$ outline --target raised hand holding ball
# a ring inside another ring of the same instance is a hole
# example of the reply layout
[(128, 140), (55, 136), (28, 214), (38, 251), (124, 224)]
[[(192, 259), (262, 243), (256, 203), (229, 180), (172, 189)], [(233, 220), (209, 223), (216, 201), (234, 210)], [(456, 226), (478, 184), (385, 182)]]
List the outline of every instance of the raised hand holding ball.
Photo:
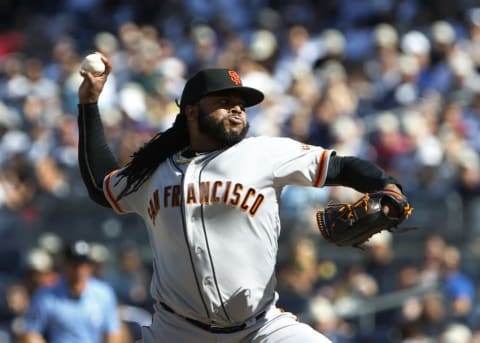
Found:
[(83, 71), (89, 72), (95, 75), (99, 75), (105, 72), (105, 65), (103, 61), (102, 62), (102, 58), (101, 54), (97, 53), (93, 53), (88, 55), (87, 55), (82, 62), (81, 67)]
[(79, 87), (79, 100), (81, 104), (94, 103), (98, 101), (98, 98), (106, 82), (112, 67), (107, 57), (102, 54), (97, 52), (86, 56), (81, 64), (79, 72), (83, 79)]

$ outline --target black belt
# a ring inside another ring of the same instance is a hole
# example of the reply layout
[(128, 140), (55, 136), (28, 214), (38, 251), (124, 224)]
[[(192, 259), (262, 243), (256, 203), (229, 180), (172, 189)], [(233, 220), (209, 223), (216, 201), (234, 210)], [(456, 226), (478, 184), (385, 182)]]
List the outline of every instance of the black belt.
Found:
[[(194, 325), (209, 332), (219, 334), (233, 333), (244, 330), (248, 327), (247, 322), (239, 325), (226, 327), (221, 327), (214, 325), (204, 323), (191, 318), (186, 317), (177, 313), (171, 308), (163, 302), (158, 302), (165, 310), (171, 313), (176, 315)], [(267, 311), (263, 311), (255, 317), (255, 322), (265, 316), (266, 312)]]

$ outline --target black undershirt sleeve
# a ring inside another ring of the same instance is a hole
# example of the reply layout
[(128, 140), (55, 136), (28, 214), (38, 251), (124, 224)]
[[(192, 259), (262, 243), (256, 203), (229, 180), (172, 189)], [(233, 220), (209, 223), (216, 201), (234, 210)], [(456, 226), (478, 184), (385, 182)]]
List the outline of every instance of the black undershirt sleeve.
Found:
[(105, 207), (111, 207), (104, 194), (102, 185), (104, 177), (113, 170), (118, 169), (119, 165), (106, 141), (104, 130), (98, 107), (96, 103), (90, 104), (79, 104), (78, 107), (79, 114), (78, 118), (79, 136), (78, 158), (80, 171), (90, 197), (96, 203)]
[(330, 186), (339, 185), (349, 187), (363, 193), (378, 191), (384, 188), (384, 186), (391, 183), (397, 185), (401, 190), (401, 187), (396, 179), (387, 174), (382, 168), (370, 161), (351, 156), (339, 156), (331, 154), (329, 162), (325, 185)]

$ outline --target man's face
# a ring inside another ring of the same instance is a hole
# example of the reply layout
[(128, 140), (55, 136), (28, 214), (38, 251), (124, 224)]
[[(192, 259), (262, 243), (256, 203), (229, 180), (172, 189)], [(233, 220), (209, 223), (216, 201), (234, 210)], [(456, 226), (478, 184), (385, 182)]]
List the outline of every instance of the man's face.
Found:
[(249, 127), (243, 99), (234, 93), (227, 93), (223, 94), (216, 94), (202, 98), (197, 106), (198, 116), (199, 131), (211, 137), (226, 146), (230, 146), (235, 144), (242, 140), (247, 134)]
[(65, 267), (65, 276), (69, 284), (75, 284), (83, 282), (89, 278), (92, 274), (93, 268), (91, 263), (86, 261), (65, 261), (64, 265)]

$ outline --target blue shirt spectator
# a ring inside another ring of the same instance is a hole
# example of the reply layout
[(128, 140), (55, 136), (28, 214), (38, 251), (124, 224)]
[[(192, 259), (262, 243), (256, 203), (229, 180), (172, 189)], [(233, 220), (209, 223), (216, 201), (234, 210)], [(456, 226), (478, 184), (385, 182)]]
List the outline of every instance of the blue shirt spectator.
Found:
[(117, 301), (112, 288), (106, 283), (91, 276), (92, 267), (90, 261), (79, 256), (85, 252), (88, 246), (86, 242), (81, 241), (75, 243), (79, 246), (75, 255), (68, 256), (65, 262), (65, 276), (52, 286), (39, 288), (34, 293), (28, 310), (23, 318), (23, 329), (22, 342), (41, 342), (41, 337), (51, 343), (90, 343), (113, 342), (113, 338), (120, 330), (120, 321), (117, 311)]
[(453, 320), (467, 324), (472, 312), (475, 302), (475, 295), (476, 291), (473, 279), (463, 270), (463, 267), (460, 262), (461, 257), (460, 250), (456, 247), (452, 246), (448, 246), (445, 250), (443, 257), (443, 262), (444, 276), (442, 285), (444, 292), (444, 297), (450, 317)]

